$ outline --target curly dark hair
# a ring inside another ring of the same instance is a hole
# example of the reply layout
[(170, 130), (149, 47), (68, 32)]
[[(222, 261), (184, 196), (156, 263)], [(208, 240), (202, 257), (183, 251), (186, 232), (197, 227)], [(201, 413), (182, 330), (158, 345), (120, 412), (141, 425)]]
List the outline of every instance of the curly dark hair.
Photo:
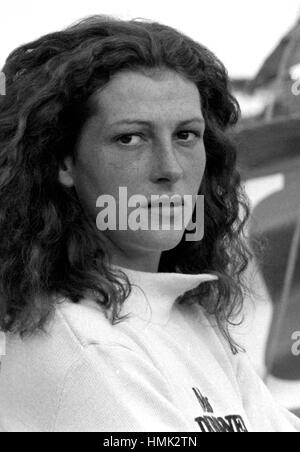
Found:
[(237, 168), (236, 149), (226, 131), (238, 121), (240, 110), (237, 102), (230, 92), (228, 75), (222, 63), (209, 50), (173, 28), (154, 22), (140, 19), (127, 21), (101, 15), (86, 18), (59, 32), (52, 33), (16, 49), (8, 56), (3, 71), (6, 76), (6, 94), (0, 100), (0, 330), (22, 335), (31, 334), (45, 326), (59, 300), (65, 297), (75, 303), (89, 296), (98, 303), (114, 325), (125, 319), (120, 316), (122, 305), (132, 291), (127, 276), (113, 269), (103, 238), (84, 210), (74, 188), (64, 187), (58, 180), (59, 167), (67, 156), (76, 157), (76, 147), (83, 125), (94, 112), (93, 94), (107, 83), (114, 74), (123, 69), (131, 70), (165, 68), (175, 71), (196, 84), (200, 92), (206, 128), (204, 139), (207, 156), (207, 164), (199, 195), (205, 195), (205, 237), (199, 242), (187, 242), (184, 237), (178, 247), (162, 253), (159, 272), (212, 273), (219, 277), (218, 281), (206, 283), (180, 297), (180, 303), (197, 302), (214, 318), (236, 354), (238, 346), (231, 337), (230, 326), (241, 311), (247, 287), (244, 280), (244, 274), (252, 254), (248, 247), (244, 227), (249, 216), (249, 206)]

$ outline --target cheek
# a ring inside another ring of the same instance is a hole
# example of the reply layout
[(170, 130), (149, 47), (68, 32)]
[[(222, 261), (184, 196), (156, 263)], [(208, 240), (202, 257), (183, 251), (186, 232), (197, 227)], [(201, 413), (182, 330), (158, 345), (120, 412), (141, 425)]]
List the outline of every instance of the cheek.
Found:
[(111, 193), (111, 186), (118, 172), (118, 167), (114, 163), (110, 162), (109, 157), (105, 152), (101, 152), (92, 148), (90, 149), (85, 149), (80, 158), (76, 167), (76, 188), (82, 192), (87, 192), (91, 195), (98, 196), (102, 193)]
[(204, 144), (189, 162), (189, 168), (188, 170), (189, 178), (190, 184), (191, 182), (193, 193), (198, 192), (200, 186), (203, 179), (206, 167), (206, 154)]
[(120, 187), (125, 187), (128, 189), (128, 193), (137, 194), (142, 194), (144, 185), (148, 175), (149, 165), (146, 159), (142, 158), (140, 155), (130, 154), (125, 155), (125, 154), (108, 164), (105, 179), (107, 180), (107, 184), (111, 189), (111, 193), (118, 195)]
[(113, 161), (107, 153), (103, 153), (95, 159), (90, 158), (78, 165), (76, 172), (76, 190), (82, 204), (92, 213), (98, 212), (96, 205), (97, 200), (101, 194), (112, 195), (118, 202), (119, 196), (119, 187), (126, 187), (129, 193), (137, 193), (140, 186), (140, 181), (144, 179), (143, 171), (139, 162), (125, 162), (124, 159), (114, 159)]
[(107, 171), (103, 171), (103, 166), (97, 158), (93, 158), (93, 154), (88, 156), (82, 156), (77, 162), (74, 182), (77, 195), (84, 209), (85, 210), (94, 215), (96, 212), (96, 202), (101, 193), (105, 193), (110, 188), (106, 184), (111, 180), (107, 176)]

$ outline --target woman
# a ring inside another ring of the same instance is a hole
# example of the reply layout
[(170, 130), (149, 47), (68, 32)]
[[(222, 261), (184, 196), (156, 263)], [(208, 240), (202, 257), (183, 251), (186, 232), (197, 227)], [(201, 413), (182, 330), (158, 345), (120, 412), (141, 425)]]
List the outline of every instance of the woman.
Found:
[[(229, 91), (227, 74), (222, 64), (210, 51), (170, 27), (144, 21), (122, 21), (100, 16), (95, 16), (19, 48), (8, 57), (4, 69), (7, 81), (7, 95), (1, 99), (0, 123), (1, 265), (1, 330), (6, 333), (6, 354), (2, 359), (0, 378), (0, 424), (2, 431), (54, 432), (65, 431), (162, 431), (195, 432), (300, 431), (300, 421), (275, 405), (267, 390), (248, 364), (247, 356), (232, 339), (230, 329), (241, 309), (245, 288), (241, 282), (250, 257), (243, 235), (248, 209), (236, 167), (236, 152), (225, 131), (237, 122), (239, 112), (237, 103)], [(121, 219), (109, 220), (105, 230), (101, 217), (109, 195), (122, 215), (126, 209), (126, 220), (133, 212), (133, 205), (120, 199), (120, 188), (125, 189), (131, 202), (137, 195), (146, 200), (141, 216), (163, 220), (167, 211), (152, 204), (152, 195), (177, 196), (177, 205), (168, 213), (173, 225), (187, 202), (192, 206), (188, 220), (179, 228), (158, 229), (152, 228), (120, 227)], [(204, 235), (187, 238), (190, 221), (204, 225)], [(199, 217), (198, 195), (205, 198), (204, 214)]]

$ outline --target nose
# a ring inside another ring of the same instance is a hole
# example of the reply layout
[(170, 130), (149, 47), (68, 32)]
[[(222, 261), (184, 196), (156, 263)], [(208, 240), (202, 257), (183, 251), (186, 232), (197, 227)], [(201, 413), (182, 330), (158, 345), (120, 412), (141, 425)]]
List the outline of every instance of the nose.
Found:
[(152, 154), (151, 177), (151, 181), (154, 183), (164, 183), (175, 184), (181, 178), (183, 174), (183, 170), (178, 161), (174, 147), (172, 141), (168, 139), (164, 139), (159, 142), (156, 146)]

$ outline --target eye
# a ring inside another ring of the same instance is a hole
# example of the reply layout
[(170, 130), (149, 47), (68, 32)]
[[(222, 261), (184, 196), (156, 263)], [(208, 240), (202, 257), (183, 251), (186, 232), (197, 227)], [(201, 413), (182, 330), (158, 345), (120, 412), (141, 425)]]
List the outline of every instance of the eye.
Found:
[(179, 140), (186, 142), (192, 142), (196, 139), (201, 138), (201, 134), (199, 132), (193, 131), (182, 131), (177, 134)]
[(140, 135), (134, 134), (128, 134), (126, 135), (125, 135), (118, 137), (116, 141), (120, 143), (121, 145), (126, 146), (136, 146), (142, 143), (142, 138)]

